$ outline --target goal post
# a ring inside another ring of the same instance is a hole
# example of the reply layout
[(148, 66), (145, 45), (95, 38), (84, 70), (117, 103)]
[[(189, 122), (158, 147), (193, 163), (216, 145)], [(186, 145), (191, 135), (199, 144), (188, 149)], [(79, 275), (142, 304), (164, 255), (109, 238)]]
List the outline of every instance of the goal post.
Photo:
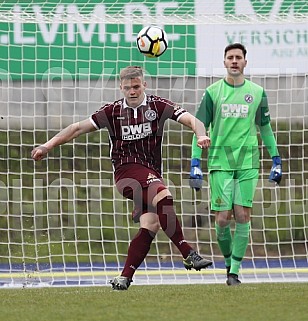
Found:
[[(0, 285), (4, 287), (82, 285), (107, 285), (109, 280), (123, 268), (128, 246), (139, 227), (131, 221), (132, 203), (121, 196), (115, 188), (109, 153), (108, 133), (104, 130), (85, 135), (50, 152), (46, 160), (34, 163), (30, 156), (33, 147), (43, 143), (69, 124), (86, 118), (106, 103), (114, 101), (120, 96), (118, 76), (120, 69), (128, 65), (140, 65), (145, 69), (149, 92), (171, 99), (194, 114), (206, 87), (224, 75), (223, 50), (228, 43), (241, 42), (247, 46), (247, 78), (263, 86), (268, 96), (273, 127), (283, 162), (283, 180), (278, 188), (268, 182), (271, 160), (265, 148), (261, 145), (262, 165), (253, 207), (250, 243), (240, 273), (244, 282), (308, 281), (307, 247), (308, 235), (307, 199), (308, 157), (307, 137), (308, 73), (308, 3), (301, 1), (276, 0), (272, 1), (237, 0), (115, 1), (81, 0), (33, 1), (5, 2), (0, 3), (0, 78), (1, 82), (0, 99)], [(172, 121), (166, 123), (163, 150), (164, 178), (174, 197), (174, 205), (186, 238), (201, 254), (214, 260), (213, 268), (200, 273), (187, 271), (183, 268), (181, 255), (161, 230), (154, 240), (149, 254), (135, 276), (134, 284), (221, 283), (225, 281), (225, 267), (215, 237), (214, 218), (210, 211), (206, 151), (203, 155), (202, 167), (205, 174), (203, 188), (199, 193), (189, 187), (190, 156), (192, 131)], [(158, 24), (168, 33), (169, 49), (158, 59), (147, 58), (139, 53), (135, 42), (137, 33), (147, 24)]]

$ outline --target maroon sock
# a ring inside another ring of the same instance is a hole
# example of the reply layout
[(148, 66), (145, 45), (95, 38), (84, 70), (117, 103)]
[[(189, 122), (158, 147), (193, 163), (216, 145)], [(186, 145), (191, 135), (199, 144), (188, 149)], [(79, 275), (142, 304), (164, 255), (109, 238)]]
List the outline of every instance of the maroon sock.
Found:
[(192, 249), (191, 247), (184, 238), (183, 234), (182, 229), (179, 222), (173, 207), (173, 199), (170, 197), (165, 197), (157, 203), (157, 213), (159, 217), (160, 224), (162, 228), (166, 234), (176, 246), (179, 250), (185, 259), (189, 254)]
[(138, 268), (145, 258), (150, 249), (151, 244), (155, 236), (154, 232), (149, 231), (149, 230), (144, 228), (140, 228), (139, 231), (131, 242), (128, 251), (128, 255), (121, 275), (127, 277), (132, 278), (137, 268)]

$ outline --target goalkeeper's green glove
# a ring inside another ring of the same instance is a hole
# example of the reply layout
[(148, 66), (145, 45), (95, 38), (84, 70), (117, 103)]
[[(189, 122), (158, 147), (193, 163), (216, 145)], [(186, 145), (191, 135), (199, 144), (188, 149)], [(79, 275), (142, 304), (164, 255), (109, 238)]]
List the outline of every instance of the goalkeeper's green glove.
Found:
[(197, 191), (199, 191), (202, 187), (203, 178), (203, 174), (201, 169), (200, 167), (201, 163), (200, 159), (194, 158), (191, 161), (191, 167), (189, 184), (191, 188), (193, 188)]
[(282, 164), (280, 156), (276, 156), (272, 157), (273, 164), (272, 165), (271, 171), (269, 177), (269, 181), (271, 182), (275, 182), (278, 184), (280, 183), (282, 176)]

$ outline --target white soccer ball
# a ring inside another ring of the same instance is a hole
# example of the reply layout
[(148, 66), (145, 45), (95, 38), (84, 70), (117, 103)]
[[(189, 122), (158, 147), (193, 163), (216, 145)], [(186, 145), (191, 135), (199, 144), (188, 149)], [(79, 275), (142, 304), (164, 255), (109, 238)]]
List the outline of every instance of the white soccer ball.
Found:
[(168, 46), (168, 41), (167, 36), (165, 32), (162, 28), (155, 26), (147, 26), (142, 29), (138, 34), (137, 39), (137, 46), (139, 51), (146, 56), (152, 58), (161, 56), (166, 50)]

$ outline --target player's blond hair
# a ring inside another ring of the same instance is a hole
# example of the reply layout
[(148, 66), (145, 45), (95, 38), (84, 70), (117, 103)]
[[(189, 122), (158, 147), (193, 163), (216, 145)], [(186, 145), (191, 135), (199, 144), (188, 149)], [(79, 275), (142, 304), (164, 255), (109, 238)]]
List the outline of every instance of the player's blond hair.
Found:
[(122, 81), (124, 79), (129, 79), (138, 78), (138, 77), (142, 78), (144, 77), (143, 70), (141, 67), (137, 66), (129, 66), (121, 70), (120, 75), (120, 81)]

